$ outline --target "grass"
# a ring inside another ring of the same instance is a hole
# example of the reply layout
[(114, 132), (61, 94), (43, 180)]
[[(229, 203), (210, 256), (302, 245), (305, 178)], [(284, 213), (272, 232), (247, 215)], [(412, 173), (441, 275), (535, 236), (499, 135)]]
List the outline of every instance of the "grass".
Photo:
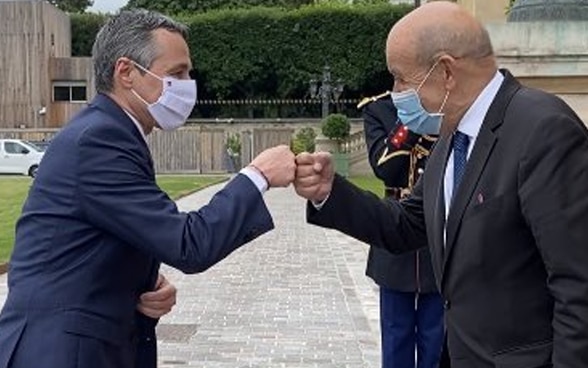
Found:
[(371, 192), (375, 194), (379, 197), (382, 197), (384, 192), (384, 185), (382, 181), (377, 178), (373, 175), (367, 175), (365, 176), (361, 176), (349, 177), (348, 179), (357, 186), (363, 189)]
[(219, 183), (228, 179), (228, 175), (208, 176), (186, 175), (162, 175), (157, 178), (158, 184), (162, 190), (166, 192), (172, 199), (176, 200), (182, 197), (202, 189), (211, 185)]
[[(27, 177), (13, 176), (0, 176), (0, 264), (8, 259), (13, 246), (15, 225), (20, 213), (31, 183), (31, 179)], [(208, 176), (190, 175), (163, 175), (158, 177), (157, 181), (161, 188), (173, 199), (177, 199), (206, 187), (223, 181), (227, 179), (227, 175)], [(368, 190), (379, 196), (382, 195), (384, 186), (381, 181), (373, 176), (358, 176), (349, 178), (349, 180), (363, 189)]]
[[(0, 176), (0, 263), (4, 263), (8, 259), (13, 247), (15, 225), (21, 212), (22, 207), (27, 195), (31, 183), (31, 179), (27, 177), (13, 176)], [(208, 176), (188, 175), (163, 175), (157, 177), (157, 181), (160, 187), (173, 199), (177, 199), (208, 186), (221, 182), (227, 179), (227, 175)]]
[(0, 179), (0, 263), (7, 260), (12, 249), (14, 238), (14, 232), (15, 224), (20, 214), (22, 207), (30, 186), (31, 180), (29, 177), (3, 176)]

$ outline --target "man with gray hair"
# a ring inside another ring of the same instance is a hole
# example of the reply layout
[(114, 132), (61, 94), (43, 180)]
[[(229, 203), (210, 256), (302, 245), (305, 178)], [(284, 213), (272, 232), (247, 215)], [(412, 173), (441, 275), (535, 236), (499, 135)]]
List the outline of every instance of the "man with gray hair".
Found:
[(180, 213), (175, 204), (156, 184), (152, 159), (144, 137), (154, 129), (170, 130), (181, 126), (191, 113), (196, 99), (196, 83), (188, 77), (192, 67), (184, 26), (153, 11), (124, 11), (110, 19), (98, 33), (93, 50), (94, 69), (98, 93), (96, 98), (59, 132), (45, 154), (42, 165), (32, 186), (16, 228), (16, 239), (8, 276), (9, 293), (0, 317), (0, 368), (60, 367), (109, 368), (156, 367), (155, 326), (158, 318), (169, 311), (175, 302), (175, 290), (158, 272), (161, 261), (186, 273), (203, 272), (239, 247), (274, 227), (262, 195), (269, 187), (286, 187), (294, 180), (295, 168), (294, 156), (287, 146), (273, 147), (261, 153), (199, 211)]

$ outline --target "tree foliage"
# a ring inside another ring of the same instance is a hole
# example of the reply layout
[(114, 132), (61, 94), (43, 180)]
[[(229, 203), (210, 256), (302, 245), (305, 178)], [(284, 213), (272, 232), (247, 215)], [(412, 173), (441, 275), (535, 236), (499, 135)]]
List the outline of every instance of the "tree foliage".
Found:
[(329, 114), (323, 121), (321, 127), (321, 131), (324, 136), (331, 139), (341, 142), (349, 136), (351, 127), (348, 117), (342, 114)]
[(124, 8), (143, 8), (160, 12), (166, 14), (174, 15), (195, 13), (223, 9), (228, 9), (247, 8), (259, 6), (272, 7), (295, 8), (304, 5), (312, 4), (315, 0), (130, 0)]
[(314, 153), (315, 149), (316, 143), (315, 145), (316, 131), (311, 127), (304, 127), (297, 132), (291, 143), (291, 149), (294, 154), (298, 154), (304, 152)]
[(190, 27), (190, 45), (195, 66), (199, 71), (204, 89), (203, 93), (209, 98), (307, 98), (309, 80), (319, 76), (324, 65), (329, 65), (334, 79), (341, 78), (346, 86), (342, 96), (349, 98), (357, 91), (374, 93), (390, 87), (391, 80), (386, 70), (384, 50), (386, 39), (390, 26), (411, 8), (386, 5), (353, 7), (347, 6), (316, 6), (287, 11), (260, 8), (248, 10), (211, 12), (183, 19)]
[(58, 8), (63, 11), (69, 13), (84, 13), (86, 9), (93, 5), (93, 0), (49, 0), (50, 3)]
[(70, 14), (72, 41), (72, 56), (90, 56), (93, 44), (96, 36), (100, 28), (107, 21), (107, 15), (91, 13), (84, 14)]
[[(406, 6), (396, 6), (387, 4), (364, 6), (330, 5), (309, 6), (296, 9), (261, 8), (221, 10), (176, 17), (189, 27), (189, 44), (194, 65), (198, 72), (199, 100), (216, 99), (309, 99), (309, 80), (319, 78), (324, 66), (329, 64), (333, 80), (341, 78), (346, 86), (341, 98), (354, 99), (375, 94), (390, 88), (392, 81), (386, 68), (384, 51), (386, 38), (391, 26), (412, 7)], [(73, 48), (78, 56), (89, 55), (95, 34), (106, 17), (81, 15), (72, 19)], [(274, 106), (265, 106), (263, 111), (264, 115), (299, 116), (300, 111), (287, 113)], [(200, 116), (219, 116), (219, 110), (206, 110), (202, 107), (196, 107)], [(223, 106), (222, 110), (233, 116), (239, 115), (229, 106)]]

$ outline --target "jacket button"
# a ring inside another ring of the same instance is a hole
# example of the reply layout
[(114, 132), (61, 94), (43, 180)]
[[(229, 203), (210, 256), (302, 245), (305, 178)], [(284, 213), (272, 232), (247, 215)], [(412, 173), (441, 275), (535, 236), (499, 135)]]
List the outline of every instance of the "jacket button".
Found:
[(444, 302), (444, 306), (443, 306), (445, 310), (449, 310), (450, 308), (450, 304), (449, 300), (445, 300)]

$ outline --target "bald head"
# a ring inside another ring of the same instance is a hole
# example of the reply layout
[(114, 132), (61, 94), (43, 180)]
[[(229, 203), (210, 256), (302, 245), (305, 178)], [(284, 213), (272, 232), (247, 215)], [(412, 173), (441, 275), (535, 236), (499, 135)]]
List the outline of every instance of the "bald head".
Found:
[(476, 59), (488, 57), (493, 57), (493, 51), (489, 35), (481, 23), (465, 10), (454, 3), (446, 1), (434, 1), (423, 5), (408, 14), (395, 24), (388, 36), (386, 54), (388, 60), (396, 55), (401, 48), (404, 52), (409, 51), (416, 64), (424, 66), (431, 65), (435, 62), (435, 58), (441, 54), (449, 54), (456, 58), (471, 58)]
[(441, 133), (446, 134), (453, 131), (466, 112), (497, 72), (497, 67), (489, 36), (486, 30), (472, 15), (456, 4), (446, 1), (437, 1), (428, 3), (412, 11), (395, 24), (389, 34), (386, 47), (387, 66), (394, 79), (394, 91), (401, 92), (412, 88), (416, 90), (423, 107), (429, 112), (440, 112), (444, 114)]

